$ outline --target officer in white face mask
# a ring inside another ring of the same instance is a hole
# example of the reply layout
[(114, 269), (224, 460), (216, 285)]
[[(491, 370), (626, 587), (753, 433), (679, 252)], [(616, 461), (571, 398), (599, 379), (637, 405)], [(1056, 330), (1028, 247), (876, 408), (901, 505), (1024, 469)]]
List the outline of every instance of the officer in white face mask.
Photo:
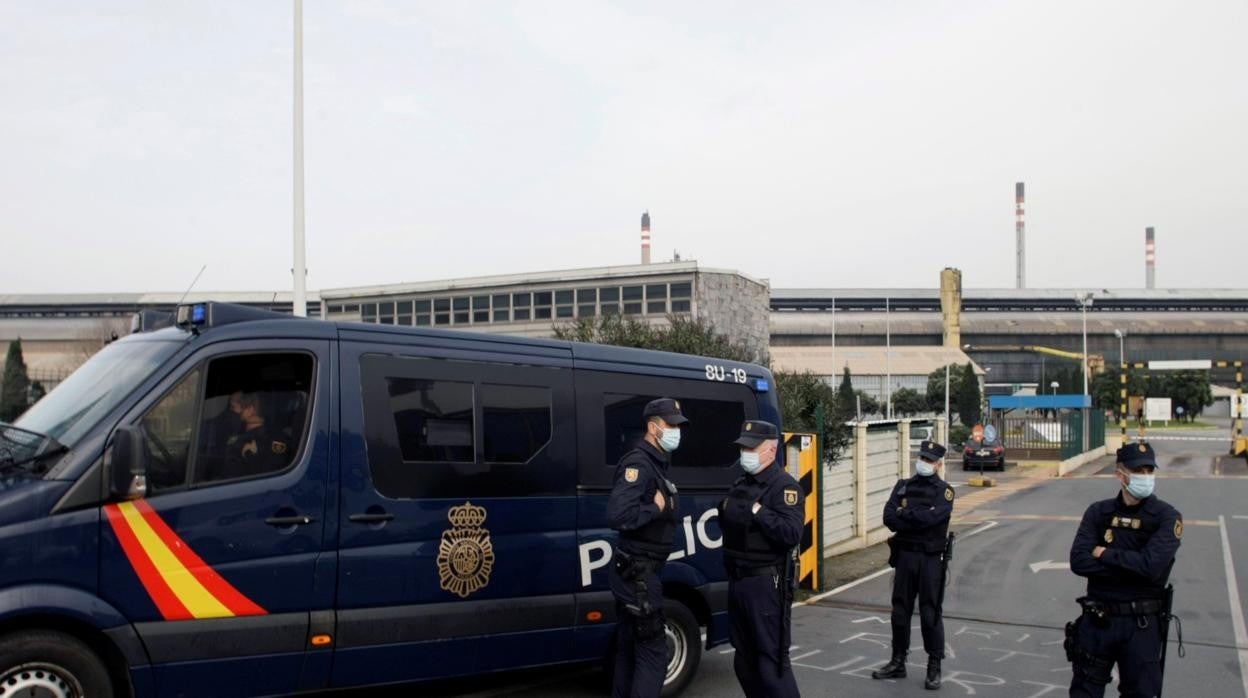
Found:
[(896, 534), (888, 541), (890, 549), (889, 565), (895, 568), (892, 598), (892, 657), (890, 662), (871, 674), (874, 679), (896, 679), (906, 677), (906, 657), (909, 649), (912, 617), (916, 595), (919, 602), (922, 637), (928, 660), (925, 684), (926, 689), (938, 689), (941, 684), (941, 666), (945, 646), (942, 615), (943, 587), (947, 571), (944, 556), (955, 491), (938, 476), (946, 450), (941, 444), (923, 441), (915, 466), (916, 476), (897, 482), (884, 508), (883, 523)]
[(791, 610), (793, 574), (792, 551), (801, 539), (805, 518), (804, 496), (798, 482), (776, 461), (781, 435), (775, 424), (760, 420), (746, 420), (735, 444), (741, 447), (739, 463), (745, 474), (737, 479), (718, 508), (725, 564), (729, 579), (728, 600), (731, 642), (735, 650), (734, 669), (746, 698), (799, 698), (789, 655), (791, 640)]
[(1066, 658), (1073, 663), (1072, 697), (1101, 697), (1117, 663), (1122, 696), (1161, 696), (1166, 642), (1173, 592), (1167, 581), (1183, 534), (1183, 516), (1172, 506), (1154, 495), (1156, 459), (1154, 449), (1147, 443), (1129, 443), (1118, 449), (1115, 475), (1121, 488), (1116, 497), (1093, 503), (1084, 514), (1070, 552), (1071, 571), (1087, 579), (1087, 595), (1076, 600), (1084, 610), (1078, 620), (1067, 624)]
[(643, 440), (621, 458), (616, 470), (613, 488), (608, 503), (608, 524), (620, 533), (608, 579), (618, 608), (617, 647), (613, 681), (613, 698), (657, 698), (662, 690), (668, 662), (660, 573), (673, 547), (678, 511), (677, 488), (668, 478), (672, 454), (680, 444), (682, 427), (688, 424), (677, 399), (659, 398), (648, 403), (643, 410), (646, 432)]

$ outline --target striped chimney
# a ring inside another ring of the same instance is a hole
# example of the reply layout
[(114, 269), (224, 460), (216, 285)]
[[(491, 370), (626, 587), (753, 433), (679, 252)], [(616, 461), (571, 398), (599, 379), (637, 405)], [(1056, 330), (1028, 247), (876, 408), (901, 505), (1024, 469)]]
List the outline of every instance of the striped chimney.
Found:
[(641, 220), (641, 264), (648, 265), (651, 261), (651, 222), (649, 212), (644, 211)]
[(1016, 288), (1021, 289), (1025, 288), (1025, 236), (1024, 207), (1025, 199), (1023, 182), (1016, 182)]
[(1154, 227), (1147, 227), (1145, 233), (1145, 250), (1146, 272), (1146, 289), (1155, 289), (1155, 261), (1156, 257)]

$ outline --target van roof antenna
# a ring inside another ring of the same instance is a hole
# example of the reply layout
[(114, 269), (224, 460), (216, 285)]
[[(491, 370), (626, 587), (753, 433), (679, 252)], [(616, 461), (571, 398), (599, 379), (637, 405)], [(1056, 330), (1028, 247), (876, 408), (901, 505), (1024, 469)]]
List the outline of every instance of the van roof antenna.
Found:
[(206, 268), (206, 263), (197, 274), (180, 299), (177, 304), (180, 306), (189, 294)]

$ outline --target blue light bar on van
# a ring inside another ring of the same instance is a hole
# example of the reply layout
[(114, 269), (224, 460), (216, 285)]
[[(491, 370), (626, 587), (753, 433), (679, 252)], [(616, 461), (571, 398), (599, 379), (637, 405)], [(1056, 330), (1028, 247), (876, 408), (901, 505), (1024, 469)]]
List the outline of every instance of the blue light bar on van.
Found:
[(186, 305), (178, 306), (176, 312), (176, 324), (180, 327), (198, 327), (207, 324), (207, 304), (196, 304), (190, 306)]
[(755, 387), (756, 391), (761, 393), (765, 393), (769, 391), (769, 382), (764, 379), (755, 379)]

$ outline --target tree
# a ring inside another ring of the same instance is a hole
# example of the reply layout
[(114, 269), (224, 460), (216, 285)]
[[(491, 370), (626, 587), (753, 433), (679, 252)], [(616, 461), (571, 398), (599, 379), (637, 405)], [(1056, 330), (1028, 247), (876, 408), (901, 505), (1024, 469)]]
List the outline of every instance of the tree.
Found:
[[(926, 392), (926, 398), (928, 410), (943, 414), (945, 402), (945, 389), (946, 369), (942, 367), (929, 374)], [(960, 389), (962, 376), (962, 371), (956, 366), (949, 366), (949, 392), (951, 408), (956, 410), (956, 397)]]
[(802, 373), (780, 371), (773, 374), (776, 381), (776, 393), (785, 422), (785, 431), (817, 433), (818, 412), (821, 407), (824, 414), (822, 434), (825, 460), (834, 463), (846, 449), (852, 436), (851, 430), (846, 423), (854, 418), (853, 412), (846, 412), (832, 387), (819, 377), (806, 372)]
[(916, 390), (908, 388), (901, 388), (893, 393), (892, 399), (895, 413), (908, 416), (917, 414), (928, 410), (927, 402), (924, 396), (920, 395)]
[(956, 403), (959, 420), (963, 425), (970, 426), (980, 423), (982, 417), (981, 410), (982, 398), (978, 378), (975, 373), (973, 364), (968, 362), (962, 371), (962, 379), (959, 385)]
[(3, 374), (3, 382), (0, 388), (0, 421), (11, 422), (15, 420), (25, 412), (29, 405), (28, 400), (28, 390), (30, 385), (27, 368), (24, 362), (20, 338), (9, 344)]
[(860, 390), (855, 392), (855, 399), (857, 403), (861, 405), (861, 413), (864, 417), (868, 415), (881, 414), (881, 403), (876, 399), (865, 392)]
[(717, 333), (711, 324), (681, 316), (671, 316), (667, 327), (653, 326), (632, 318), (624, 318), (618, 315), (606, 315), (580, 319), (572, 323), (553, 326), (554, 335), (557, 339), (638, 348), (644, 348), (751, 363), (766, 363), (766, 357), (758, 348), (735, 344), (725, 336)]
[(29, 403), (31, 407), (46, 395), (47, 391), (42, 382), (38, 381), (35, 381), (31, 383), (29, 394), (30, 398)]
[(1183, 407), (1182, 417), (1192, 421), (1202, 413), (1204, 408), (1213, 404), (1212, 394), (1208, 371), (1181, 371), (1170, 375), (1168, 382), (1168, 395), (1171, 399), (1173, 408)]
[[(1122, 400), (1121, 395), (1121, 374), (1117, 371), (1103, 371), (1092, 377), (1089, 389), (1093, 401), (1093, 405), (1099, 409), (1112, 410), (1117, 418), (1121, 417)], [(1129, 396), (1145, 394), (1148, 387), (1148, 383), (1143, 374), (1133, 370), (1128, 370), (1128, 376), (1127, 387)]]
[(850, 370), (847, 365), (843, 372), (843, 376), (837, 392), (839, 406), (844, 413), (852, 415), (856, 415), (856, 407), (855, 392), (853, 388)]

